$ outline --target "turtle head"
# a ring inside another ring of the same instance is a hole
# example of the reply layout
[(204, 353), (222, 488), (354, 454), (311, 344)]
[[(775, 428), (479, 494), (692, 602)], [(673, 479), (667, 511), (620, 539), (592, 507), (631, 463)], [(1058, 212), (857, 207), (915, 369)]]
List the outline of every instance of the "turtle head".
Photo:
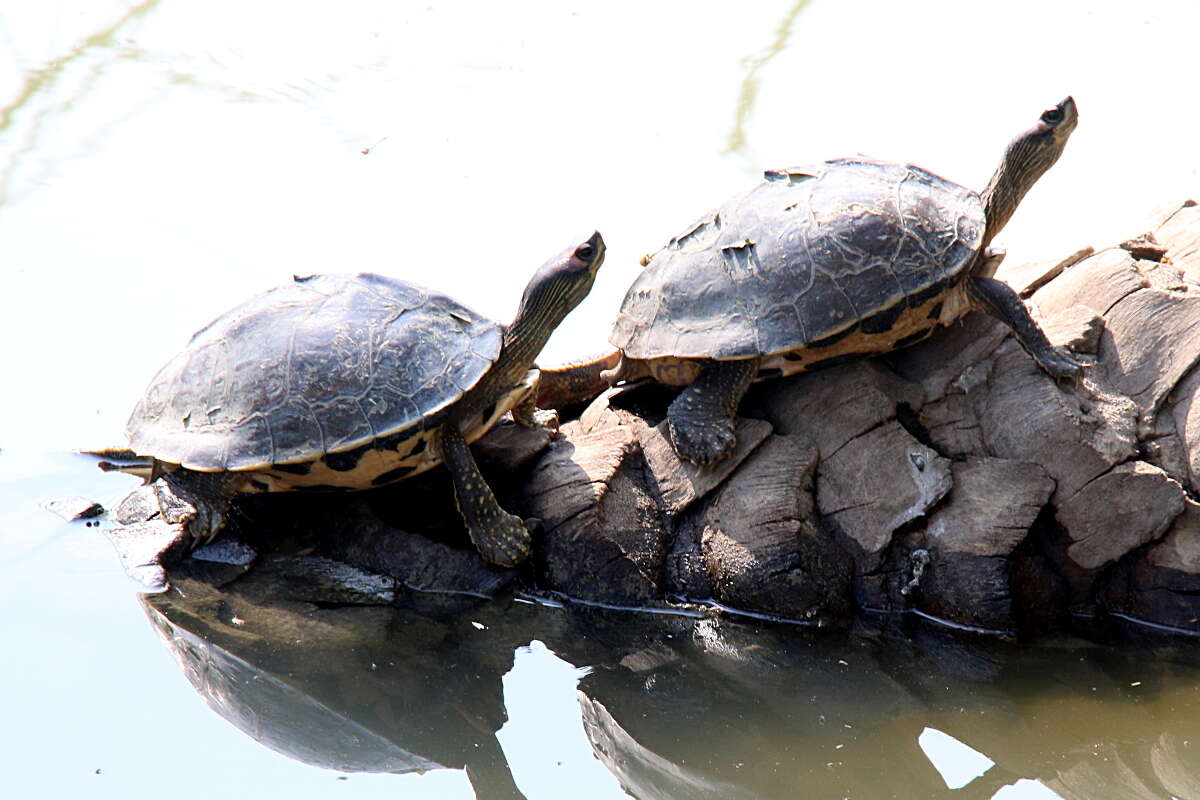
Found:
[(998, 168), (982, 194), (987, 222), (983, 245), (984, 249), (1006, 224), (1022, 198), (1038, 179), (1058, 160), (1078, 122), (1078, 112), (1073, 98), (1068, 96), (1058, 104), (1045, 110), (1034, 125), (1011, 141)]
[(571, 310), (584, 299), (592, 287), (596, 274), (604, 259), (605, 243), (599, 232), (595, 232), (587, 239), (568, 248), (539, 268), (525, 289), (521, 304), (521, 310), (536, 306), (546, 306), (548, 311), (552, 310), (561, 312), (554, 321), (555, 326)]
[(505, 348), (517, 347), (523, 352), (529, 352), (529, 361), (533, 360), (553, 331), (568, 313), (586, 297), (592, 287), (596, 274), (604, 259), (606, 244), (598, 231), (585, 240), (568, 248), (539, 268), (525, 289), (517, 314), (506, 330)]

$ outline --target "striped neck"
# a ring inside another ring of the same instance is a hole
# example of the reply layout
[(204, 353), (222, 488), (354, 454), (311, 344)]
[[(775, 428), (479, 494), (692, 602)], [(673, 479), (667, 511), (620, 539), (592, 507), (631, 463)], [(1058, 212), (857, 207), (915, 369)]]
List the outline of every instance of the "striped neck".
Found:
[(1028, 147), (1028, 143), (1020, 138), (1010, 144), (1000, 164), (982, 194), (986, 223), (982, 250), (986, 250), (991, 241), (1008, 223), (1020, 202), (1036, 181), (1057, 160), (1057, 152), (1052, 161), (1037, 157), (1041, 154)]
[(981, 251), (986, 251), (992, 240), (1006, 226), (1022, 199), (1043, 174), (1055, 164), (1063, 152), (1067, 141), (1077, 124), (1078, 114), (1073, 98), (1067, 97), (1057, 105), (1045, 111), (1034, 126), (1010, 142), (998, 167), (981, 195), (984, 205), (986, 225)]
[(513, 320), (504, 330), (501, 360), (497, 367), (515, 382), (530, 369), (552, 333), (573, 307), (564, 290), (557, 291), (554, 285), (529, 287)]

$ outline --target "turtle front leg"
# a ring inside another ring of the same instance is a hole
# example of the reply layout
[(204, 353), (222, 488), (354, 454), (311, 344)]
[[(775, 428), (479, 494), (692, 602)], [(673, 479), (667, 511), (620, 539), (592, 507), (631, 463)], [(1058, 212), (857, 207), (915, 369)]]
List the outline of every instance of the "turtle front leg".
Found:
[(966, 286), (968, 296), (975, 307), (1002, 321), (1011, 328), (1018, 342), (1029, 354), (1044, 372), (1057, 380), (1064, 379), (1074, 381), (1080, 377), (1084, 366), (1067, 351), (1051, 345), (1044, 333), (1030, 315), (1019, 295), (1005, 283), (994, 278), (977, 276), (969, 279)]
[(527, 395), (510, 410), (514, 422), (526, 428), (545, 428), (552, 434), (558, 430), (560, 421), (557, 411), (553, 409), (544, 409), (539, 407), (537, 401), (539, 396), (536, 390)]
[(530, 554), (532, 538), (521, 518), (507, 513), (499, 505), (492, 491), (481, 474), (469, 447), (455, 423), (452, 421), (440, 427), (437, 437), (438, 446), (452, 480), (456, 502), (474, 545), (485, 560), (502, 567), (513, 567)]
[(708, 465), (718, 462), (727, 456), (736, 444), (735, 417), (739, 402), (757, 373), (760, 358), (709, 362), (695, 381), (681, 392), (668, 408), (668, 423), (675, 452), (681, 458), (700, 465)]

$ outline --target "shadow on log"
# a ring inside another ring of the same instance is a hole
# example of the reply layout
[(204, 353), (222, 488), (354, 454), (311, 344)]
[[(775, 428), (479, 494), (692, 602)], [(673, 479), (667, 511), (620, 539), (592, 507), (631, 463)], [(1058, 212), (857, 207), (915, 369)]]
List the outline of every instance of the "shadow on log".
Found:
[[(505, 506), (542, 522), (533, 558), (514, 571), (486, 566), (470, 551), (442, 472), (353, 498), (318, 496), (271, 497), (247, 502), (232, 537), (256, 548), (321, 554), (414, 589), (492, 596), (511, 588), (630, 608), (698, 602), (752, 615), (839, 627), (867, 613), (913, 613), (1004, 636), (1062, 630), (1093, 634), (1111, 620), (1133, 621), (1166, 632), (1200, 634), (1200, 342), (1200, 208), (1188, 201), (1134, 240), (1096, 252), (1083, 250), (1056, 264), (1028, 265), (1000, 274), (1022, 294), (1054, 344), (1068, 347), (1091, 363), (1078, 385), (1058, 385), (1035, 366), (1003, 325), (977, 313), (904, 352), (754, 386), (742, 404), (736, 452), (716, 467), (702, 470), (675, 458), (662, 419), (673, 394), (657, 386), (607, 391), (552, 437), (503, 425), (479, 443), (480, 461)], [(172, 527), (135, 502), (109, 535), (134, 542), (129, 566), (154, 571), (145, 543), (147, 526)], [(176, 536), (171, 557), (183, 557)]]

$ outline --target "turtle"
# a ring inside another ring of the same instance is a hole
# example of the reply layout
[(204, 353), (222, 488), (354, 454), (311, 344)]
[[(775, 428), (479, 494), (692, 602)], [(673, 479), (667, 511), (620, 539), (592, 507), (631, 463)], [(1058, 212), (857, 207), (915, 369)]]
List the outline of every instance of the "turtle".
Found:
[(123, 453), (141, 463), (103, 466), (165, 479), (173, 491), (197, 509), (187, 528), (196, 540), (212, 540), (225, 524), (230, 503), (238, 494), (298, 490), (364, 490), (392, 483), (445, 463), (451, 476), (456, 503), (475, 547), (486, 561), (505, 567), (517, 565), (530, 553), (531, 537), (522, 519), (503, 511), (479, 470), (468, 446), (510, 412), (519, 423), (536, 425), (534, 402), (538, 372), (533, 362), (555, 327), (589, 292), (606, 251), (598, 231), (544, 264), (528, 283), (513, 321), (506, 326), (476, 313), (445, 294), (399, 279), (371, 273), (310, 275), (261, 293), (217, 318), (194, 335), (185, 349), (157, 372), (125, 426), (130, 448)]
[(667, 408), (670, 437), (677, 456), (699, 465), (712, 465), (728, 455), (736, 442), (734, 419), (739, 402), (752, 380), (786, 375), (911, 345), (973, 310), (983, 310), (1007, 324), (1019, 342), (1045, 372), (1056, 379), (1076, 380), (1083, 366), (1072, 354), (1051, 345), (1014, 290), (994, 276), (1005, 253), (990, 246), (1028, 190), (1058, 159), (1078, 120), (1076, 103), (1069, 97), (1041, 113), (1034, 125), (1011, 141), (987, 187), (981, 193), (962, 187), (916, 165), (847, 157), (813, 165), (766, 171), (762, 182), (700, 218), (643, 263), (645, 268), (626, 293), (610, 336), (621, 360), (602, 376), (611, 384), (627, 384), (650, 378), (664, 385), (685, 387)]

